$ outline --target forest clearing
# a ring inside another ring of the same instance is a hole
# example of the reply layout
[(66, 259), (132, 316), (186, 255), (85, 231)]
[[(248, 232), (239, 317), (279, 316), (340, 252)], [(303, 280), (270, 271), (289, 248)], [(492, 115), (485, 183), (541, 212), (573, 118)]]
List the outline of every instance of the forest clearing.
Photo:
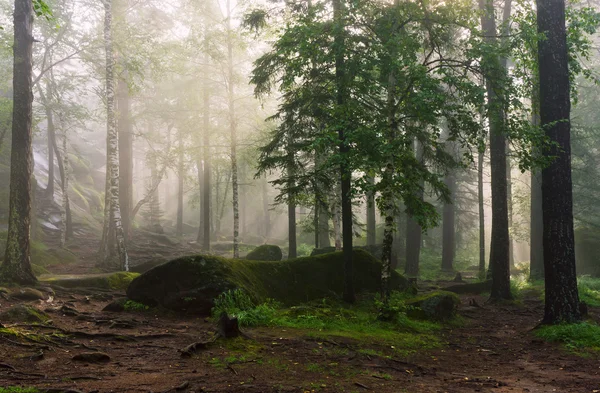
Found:
[(209, 392), (400, 392), (415, 393), (488, 392), (600, 392), (600, 6), (595, 0), (0, 0), (0, 229), (0, 393)]

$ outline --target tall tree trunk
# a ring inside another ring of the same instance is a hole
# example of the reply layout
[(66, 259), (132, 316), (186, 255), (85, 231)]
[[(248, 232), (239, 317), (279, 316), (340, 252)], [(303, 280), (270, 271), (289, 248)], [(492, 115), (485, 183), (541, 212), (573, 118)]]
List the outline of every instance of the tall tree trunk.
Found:
[[(407, 217), (406, 240), (406, 252), (405, 275), (412, 278), (418, 277), (419, 273), (420, 252), (422, 243), (422, 233), (423, 231), (420, 225), (410, 216)], [(422, 161), (423, 157), (423, 152), (419, 142), (415, 140), (415, 153), (418, 161)], [(421, 183), (421, 189), (418, 196), (421, 200), (423, 197), (423, 183)]]
[(115, 65), (112, 36), (112, 0), (103, 0), (105, 10), (104, 39), (106, 55), (106, 92), (107, 114), (107, 152), (106, 181), (107, 188), (105, 202), (109, 206), (105, 211), (105, 221), (100, 252), (100, 263), (103, 267), (108, 268), (116, 266), (125, 271), (129, 271), (129, 262), (122, 223), (119, 199), (119, 163), (118, 134), (116, 125), (115, 106), (115, 88), (114, 71)]
[(288, 233), (289, 239), (288, 246), (289, 244), (288, 259), (297, 258), (297, 248), (296, 213), (296, 206), (292, 199), (292, 201), (288, 202)]
[[(349, 153), (349, 147), (346, 140), (347, 139), (345, 126), (341, 125), (338, 130), (339, 144), (339, 151), (342, 158), (340, 168), (341, 190), (342, 228), (344, 263), (344, 291), (343, 298), (347, 303), (355, 303), (355, 293), (353, 279), (353, 219), (351, 189), (352, 173), (345, 158)], [(344, 7), (343, 0), (333, 0), (334, 36), (335, 60), (336, 103), (339, 108), (343, 108), (346, 104), (347, 94), (346, 82), (345, 47), (345, 26)]]
[[(46, 197), (53, 201), (54, 191), (55, 176), (54, 159), (54, 145), (56, 137), (54, 118), (54, 113), (52, 109), (51, 103), (46, 101), (46, 99), (42, 99), (45, 109), (47, 121), (48, 155), (48, 183), (45, 192)], [(46, 85), (47, 96), (51, 101), (53, 96), (52, 89), (52, 85), (49, 81)]]
[(62, 143), (63, 163), (63, 167), (64, 173), (62, 177), (62, 198), (61, 221), (62, 222), (61, 229), (61, 242), (60, 240), (61, 247), (65, 247), (66, 242), (70, 237), (70, 232), (72, 225), (70, 222), (70, 210), (69, 195), (68, 191), (69, 187), (69, 166), (67, 144), (67, 136), (66, 131), (63, 131)]
[(332, 218), (334, 230), (334, 242), (336, 251), (342, 251), (341, 219), (341, 212), (339, 198), (340, 187), (339, 183), (336, 186), (336, 192), (335, 201), (332, 206), (333, 216)]
[[(376, 217), (375, 194), (374, 192), (367, 193), (367, 194), (367, 204), (366, 208), (367, 218), (367, 230), (366, 228), (367, 236), (367, 245), (376, 245)], [(369, 184), (374, 185), (375, 179), (371, 175), (368, 179)]]
[(32, 198), (31, 180), (33, 173), (32, 138), (32, 82), (33, 6), (31, 0), (14, 0), (14, 39), (13, 54), (14, 58), (13, 73), (13, 106), (11, 168), (9, 203), (9, 222), (5, 256), (0, 271), (0, 276), (3, 281), (10, 281), (22, 284), (34, 284), (37, 280), (31, 269), (30, 256), (31, 197)]
[(509, 262), (511, 269), (515, 266), (514, 253), (514, 246), (513, 237), (510, 232), (512, 231), (513, 227), (513, 213), (512, 190), (512, 169), (510, 157), (510, 147), (507, 143), (507, 152), (506, 167), (507, 179), (507, 207), (508, 215), (509, 237)]
[[(543, 234), (544, 230), (542, 202), (542, 174), (540, 169), (536, 168), (531, 170), (530, 228), (530, 280), (542, 280), (544, 277)], [(535, 128), (540, 126), (539, 107), (539, 87), (536, 83), (532, 101), (532, 124)], [(538, 148), (534, 153), (540, 153)]]
[(129, 88), (127, 79), (129, 74), (125, 71), (118, 80), (117, 106), (118, 114), (117, 120), (118, 130), (119, 160), (119, 197), (121, 210), (123, 230), (126, 241), (131, 238), (133, 199), (133, 125), (131, 119), (131, 104)]
[(269, 208), (268, 187), (268, 183), (266, 173), (262, 179), (262, 192), (263, 212), (263, 216), (264, 234), (265, 240), (267, 243), (270, 236), (270, 225), (271, 227), (270, 218)]
[(451, 202), (444, 204), (443, 211), (443, 220), (442, 263), (442, 270), (447, 271), (454, 271), (454, 261), (456, 244), (455, 221), (455, 211), (456, 189), (456, 178), (455, 173), (451, 171), (445, 177), (445, 183), (450, 193)]
[(237, 146), (237, 127), (235, 115), (234, 82), (233, 47), (233, 32), (231, 24), (231, 9), (230, 0), (227, 0), (227, 28), (228, 70), (228, 99), (230, 123), (231, 151), (231, 168), (233, 215), (233, 258), (239, 258), (239, 229), (240, 225), (239, 218), (239, 202), (238, 179)]
[(184, 163), (184, 148), (183, 133), (180, 128), (178, 138), (178, 182), (177, 213), (176, 232), (177, 236), (183, 236), (183, 213), (184, 207), (183, 203), (184, 185), (185, 170)]
[(485, 234), (485, 217), (484, 194), (484, 164), (485, 152), (479, 152), (478, 157), (478, 164), (477, 168), (478, 174), (478, 196), (479, 218), (479, 276), (483, 279), (486, 275), (485, 246), (486, 241)]
[(543, 323), (552, 324), (563, 322), (570, 323), (580, 321), (581, 317), (577, 284), (575, 257), (571, 167), (570, 122), (570, 85), (568, 61), (569, 60), (565, 24), (565, 0), (538, 0), (537, 22), (538, 32), (546, 38), (538, 42), (540, 93), (540, 112), (541, 124), (548, 138), (555, 143), (545, 153), (551, 157), (556, 157), (552, 164), (542, 170), (543, 247), (545, 275), (545, 310)]
[[(510, 284), (509, 239), (507, 193), (506, 152), (506, 144), (504, 128), (504, 104), (501, 89), (505, 74), (500, 59), (493, 53), (489, 61), (490, 66), (485, 69), (488, 110), (490, 129), (490, 152), (492, 195), (492, 241), (490, 253), (490, 267), (492, 279), (492, 286), (490, 298), (494, 300), (503, 299), (511, 299)], [(480, 0), (480, 6), (482, 13), (482, 29), (488, 43), (495, 45), (497, 35), (493, 0)]]
[[(210, 251), (211, 229), (211, 193), (212, 189), (211, 180), (212, 172), (210, 150), (210, 102), (211, 98), (209, 89), (208, 78), (208, 71), (206, 71), (203, 89), (203, 165), (204, 170), (203, 173), (203, 218), (202, 222), (203, 226), (203, 236), (202, 249), (205, 251)], [(205, 50), (208, 51), (209, 41), (205, 38)]]
[(406, 249), (406, 243), (405, 245), (406, 237), (406, 215), (399, 211), (396, 218), (396, 230), (394, 242), (394, 252), (396, 256), (395, 261), (393, 268), (394, 270), (399, 268), (401, 265), (405, 267)]
[(330, 233), (329, 220), (329, 206), (326, 198), (323, 194), (323, 199), (321, 203), (320, 201), (318, 222), (319, 228), (319, 247), (323, 248), (326, 247), (331, 247)]

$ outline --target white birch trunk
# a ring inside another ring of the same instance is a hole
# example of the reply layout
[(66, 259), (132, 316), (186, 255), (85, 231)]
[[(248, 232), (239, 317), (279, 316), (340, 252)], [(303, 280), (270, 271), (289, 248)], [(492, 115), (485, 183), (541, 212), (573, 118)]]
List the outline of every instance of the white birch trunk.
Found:
[(68, 194), (69, 184), (69, 163), (67, 147), (67, 136), (66, 131), (63, 134), (62, 146), (63, 156), (63, 164), (64, 178), (62, 184), (62, 200), (61, 219), (62, 223), (61, 228), (61, 234), (60, 243), (61, 247), (64, 247), (66, 243), (67, 231), (67, 211), (69, 204), (69, 198)]

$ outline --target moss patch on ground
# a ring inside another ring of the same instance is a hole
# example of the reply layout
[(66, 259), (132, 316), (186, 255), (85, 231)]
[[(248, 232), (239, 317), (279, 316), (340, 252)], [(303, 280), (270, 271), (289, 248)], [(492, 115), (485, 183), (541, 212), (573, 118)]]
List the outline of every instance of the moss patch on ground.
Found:
[(247, 260), (262, 261), (281, 261), (283, 257), (282, 251), (280, 247), (275, 245), (261, 245), (250, 252), (246, 257)]
[(600, 326), (594, 323), (585, 322), (576, 324), (563, 324), (546, 326), (542, 326), (535, 330), (534, 334), (538, 337), (550, 342), (555, 342), (563, 344), (568, 350), (576, 352), (594, 352), (596, 353), (600, 351)]

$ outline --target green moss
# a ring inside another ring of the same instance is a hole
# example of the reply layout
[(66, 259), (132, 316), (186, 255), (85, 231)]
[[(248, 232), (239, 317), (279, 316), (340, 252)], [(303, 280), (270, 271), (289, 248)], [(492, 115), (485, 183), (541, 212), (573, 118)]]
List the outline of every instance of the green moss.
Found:
[(281, 261), (283, 257), (281, 247), (274, 245), (265, 245), (267, 244), (257, 247), (246, 256), (246, 260), (263, 261)]
[(126, 289), (133, 280), (140, 275), (139, 273), (125, 272), (117, 272), (107, 277), (108, 284), (110, 289), (122, 289), (122, 290)]
[(36, 393), (40, 392), (37, 388), (31, 387), (24, 387), (15, 386), (11, 387), (0, 387), (0, 393)]
[(460, 303), (460, 299), (458, 295), (454, 293), (445, 291), (435, 291), (407, 300), (406, 305), (409, 309), (408, 315), (418, 318), (437, 320), (448, 320), (455, 317), (457, 308)]
[(134, 312), (139, 312), (146, 311), (150, 309), (149, 306), (133, 301), (129, 300), (128, 300), (124, 302), (123, 307), (125, 311)]
[(48, 274), (50, 273), (47, 269), (42, 266), (34, 264), (32, 264), (32, 269), (34, 273), (36, 276), (40, 276), (44, 274)]
[(596, 352), (600, 351), (600, 326), (593, 323), (587, 323), (569, 324), (563, 324), (547, 326), (543, 326), (535, 330), (535, 335), (549, 342), (557, 342), (562, 344), (568, 349), (574, 351), (591, 351)]
[(16, 305), (5, 311), (0, 314), (0, 319), (4, 322), (9, 322), (22, 323), (26, 322), (31, 323), (43, 323), (47, 322), (50, 318), (43, 312), (31, 306), (20, 304), (21, 305)]

